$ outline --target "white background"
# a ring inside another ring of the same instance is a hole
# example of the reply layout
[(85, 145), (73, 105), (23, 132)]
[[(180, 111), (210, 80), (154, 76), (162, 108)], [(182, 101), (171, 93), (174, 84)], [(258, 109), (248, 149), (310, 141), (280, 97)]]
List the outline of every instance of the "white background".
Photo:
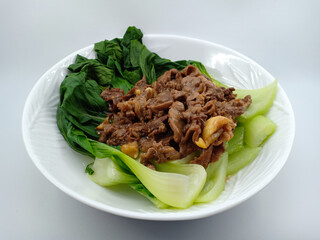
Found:
[[(0, 239), (153, 239), (320, 239), (319, 217), (320, 213), (320, 129), (319, 125), (320, 53), (320, 1), (229, 0), (221, 1), (99, 1), (34, 1), (15, 1), (0, 1), (0, 84), (1, 129), (0, 220)], [(287, 163), (275, 180), (255, 196), (240, 205), (220, 214), (203, 219), (180, 222), (155, 222), (129, 219), (112, 215), (87, 206), (71, 198), (51, 184), (36, 168), (27, 154), (22, 141), (21, 126), (22, 110), (28, 94), (33, 86), (43, 73), (59, 60), (74, 51), (98, 41), (122, 36), (128, 25), (134, 25), (142, 29), (145, 34), (157, 33), (181, 35), (207, 40), (227, 46), (244, 54), (256, 61), (278, 79), (292, 103), (296, 120), (296, 136), (292, 151)]]

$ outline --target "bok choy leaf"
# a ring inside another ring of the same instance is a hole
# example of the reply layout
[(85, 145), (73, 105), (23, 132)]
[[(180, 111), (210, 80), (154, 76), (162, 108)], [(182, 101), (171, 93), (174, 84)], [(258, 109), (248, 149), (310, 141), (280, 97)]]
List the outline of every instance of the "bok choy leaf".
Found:
[(222, 154), (222, 155), (218, 161), (209, 164), (206, 170), (207, 174), (207, 178), (204, 186), (200, 194), (196, 200), (194, 201), (197, 202), (210, 202), (216, 199), (221, 193), (224, 189), (225, 187), (225, 183), (227, 175), (228, 159), (228, 153), (226, 152)]
[(119, 151), (118, 155), (121, 159), (131, 170), (146, 188), (156, 197), (161, 201), (171, 206), (179, 208), (186, 208), (192, 205), (193, 202), (201, 190), (205, 182), (206, 176), (206, 171), (202, 166), (193, 164), (183, 164), (165, 163), (156, 165), (157, 171), (151, 169), (143, 165), (137, 161)]
[(135, 183), (139, 183), (139, 181), (134, 175), (126, 173), (116, 164), (112, 158), (96, 158), (91, 168), (94, 171), (92, 175), (88, 174), (88, 177), (93, 181), (99, 185), (106, 187), (119, 184), (126, 183), (130, 184)]
[(166, 204), (161, 201), (154, 196), (143, 184), (139, 183), (137, 184), (130, 184), (131, 188), (133, 189), (145, 197), (149, 200), (157, 207), (161, 209), (164, 209), (169, 208), (169, 205)]
[[(159, 199), (168, 204), (175, 207), (180, 208), (187, 208), (191, 206), (201, 191), (204, 185), (206, 180), (207, 174), (203, 166), (195, 164), (179, 164), (168, 162), (160, 164), (156, 164), (156, 167), (159, 173), (163, 173), (161, 181), (166, 181), (161, 183), (162, 187), (154, 190), (160, 191), (155, 194)], [(162, 189), (163, 186), (165, 189)]]

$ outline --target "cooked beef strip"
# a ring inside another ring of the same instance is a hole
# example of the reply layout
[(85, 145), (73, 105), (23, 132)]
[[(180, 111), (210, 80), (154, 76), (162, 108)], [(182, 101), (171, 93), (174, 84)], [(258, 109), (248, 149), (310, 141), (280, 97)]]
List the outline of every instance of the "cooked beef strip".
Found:
[[(144, 77), (126, 94), (120, 89), (105, 89), (100, 96), (107, 101), (111, 112), (103, 123), (103, 131), (99, 132), (100, 136), (99, 141), (112, 145), (123, 145), (137, 140), (141, 153), (141, 163), (150, 167), (154, 162), (159, 163), (181, 158), (195, 151), (200, 150), (201, 154), (191, 162), (207, 167), (210, 162), (216, 161), (225, 150), (222, 142), (230, 140), (233, 136), (233, 131), (236, 125), (236, 118), (242, 114), (251, 104), (251, 97), (247, 96), (242, 99), (236, 99), (233, 88), (218, 87), (206, 76), (202, 75), (196, 67), (189, 65), (180, 72), (175, 69), (167, 71), (152, 84), (148, 85)], [(232, 122), (217, 130), (212, 136), (215, 140), (204, 150), (195, 144), (200, 138), (207, 120), (216, 116), (223, 116), (229, 118)]]
[(118, 102), (119, 104), (122, 100), (124, 95), (124, 91), (122, 89), (118, 88), (111, 88), (113, 89), (106, 88), (101, 94), (100, 96), (106, 101), (107, 101), (109, 105), (109, 109), (110, 111), (114, 111), (116, 109)]
[(215, 147), (212, 145), (211, 145), (206, 149), (204, 149), (201, 155), (190, 162), (192, 164), (199, 164), (205, 167), (205, 168), (207, 167), (209, 163), (217, 161), (221, 155), (225, 152), (225, 149), (224, 144), (221, 144)]
[(173, 138), (176, 143), (179, 143), (181, 140), (183, 136), (182, 134), (183, 128), (184, 130), (185, 123), (182, 117), (182, 112), (185, 111), (185, 108), (182, 102), (177, 101), (175, 102), (174, 102), (168, 112), (169, 118), (168, 122), (173, 132)]

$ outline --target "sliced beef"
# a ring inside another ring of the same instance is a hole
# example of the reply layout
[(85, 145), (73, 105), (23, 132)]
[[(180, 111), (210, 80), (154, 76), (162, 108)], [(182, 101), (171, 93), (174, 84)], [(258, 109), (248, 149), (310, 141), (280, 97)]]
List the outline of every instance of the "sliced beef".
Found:
[(146, 122), (146, 126), (148, 130), (148, 137), (152, 137), (157, 136), (163, 133), (167, 132), (167, 128), (165, 123), (163, 123), (167, 120), (168, 116), (169, 115), (165, 115), (158, 118), (153, 118), (155, 119), (151, 120), (147, 123)]
[(185, 123), (182, 116), (182, 112), (186, 111), (185, 110), (184, 104), (178, 101), (177, 101), (175, 102), (174, 102), (168, 112), (169, 118), (168, 122), (173, 132), (173, 138), (176, 143), (179, 143), (181, 140), (183, 136), (183, 132), (185, 124)]
[[(237, 99), (233, 88), (218, 87), (206, 76), (200, 73), (199, 69), (191, 65), (180, 71), (173, 69), (166, 72), (150, 85), (146, 83), (145, 78), (141, 79), (126, 95), (121, 89), (111, 89), (107, 88), (100, 94), (109, 104), (110, 113), (107, 118), (98, 128), (100, 136), (99, 141), (112, 145), (122, 145), (136, 141), (141, 152), (141, 162), (150, 168), (154, 162), (158, 163), (181, 158), (195, 151), (200, 151), (200, 156), (191, 161), (206, 167), (211, 161), (216, 161), (225, 150), (223, 145), (223, 141), (229, 141), (233, 136), (233, 131), (236, 125), (236, 118), (242, 114), (251, 104), (251, 97), (247, 96), (242, 99)], [(212, 135), (213, 141), (208, 148), (202, 149), (196, 143), (202, 135), (203, 130), (208, 119), (217, 116), (221, 116), (231, 119), (230, 123), (220, 128)]]
[(225, 116), (233, 119), (234, 120), (239, 116), (245, 112), (245, 111), (250, 105), (252, 101), (250, 95), (249, 95), (242, 99), (233, 99), (229, 101), (217, 101), (216, 104), (216, 114), (221, 116)]
[(163, 110), (168, 110), (170, 106), (171, 106), (173, 102), (173, 98), (171, 92), (171, 91), (166, 90), (168, 91), (164, 91), (156, 95), (157, 96), (151, 99), (150, 100), (148, 104), (148, 108), (152, 110), (152, 112), (156, 113)]
[(109, 110), (112, 112), (115, 111), (118, 103), (121, 102), (124, 95), (124, 91), (121, 89), (117, 88), (113, 88), (109, 89), (108, 86), (101, 94), (101, 96), (104, 100), (108, 102), (109, 106)]
[(189, 163), (193, 164), (198, 164), (204, 166), (205, 168), (207, 167), (209, 163), (217, 161), (220, 157), (225, 151), (225, 148), (223, 143), (217, 146), (210, 145), (207, 149), (203, 149), (199, 157), (196, 158)]
[(169, 160), (175, 160), (180, 159), (180, 153), (174, 149), (175, 148), (171, 146), (170, 147), (169, 142), (161, 141), (158, 142), (153, 139), (146, 138), (142, 138), (139, 143), (140, 147), (140, 149), (144, 152), (142, 153), (141, 154), (141, 158), (140, 162), (143, 164), (149, 166), (147, 165), (154, 163), (150, 160), (154, 160), (156, 163), (160, 163), (165, 162)]
[(192, 164), (199, 164), (205, 167), (205, 169), (208, 165), (210, 163), (213, 152), (213, 147), (214, 149), (213, 145), (211, 145), (206, 149), (202, 150), (202, 151), (201, 155), (190, 162)]

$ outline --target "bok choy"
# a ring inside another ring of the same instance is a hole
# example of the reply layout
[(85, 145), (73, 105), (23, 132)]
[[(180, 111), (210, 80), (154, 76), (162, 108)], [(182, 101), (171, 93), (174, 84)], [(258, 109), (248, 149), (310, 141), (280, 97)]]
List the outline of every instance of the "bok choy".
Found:
[(96, 158), (91, 168), (93, 170), (92, 174), (88, 174), (90, 179), (96, 183), (102, 186), (106, 187), (123, 183), (127, 184), (138, 183), (139, 181), (134, 175), (124, 172), (112, 158), (111, 158), (105, 157), (107, 158)]

